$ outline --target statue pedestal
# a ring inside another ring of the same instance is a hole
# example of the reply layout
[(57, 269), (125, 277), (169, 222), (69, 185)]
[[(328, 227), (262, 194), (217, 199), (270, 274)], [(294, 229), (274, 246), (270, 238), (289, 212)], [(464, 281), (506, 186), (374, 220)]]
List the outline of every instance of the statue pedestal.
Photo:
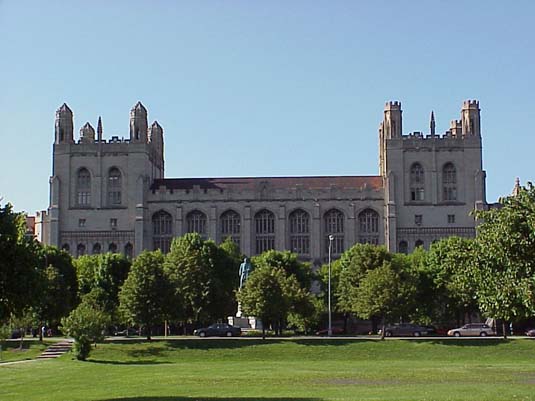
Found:
[(238, 303), (238, 307), (237, 311), (236, 316), (228, 316), (228, 323), (233, 326), (241, 328), (245, 331), (250, 330), (262, 330), (262, 324), (261, 320), (260, 320), (255, 317), (249, 317), (243, 316), (240, 303)]

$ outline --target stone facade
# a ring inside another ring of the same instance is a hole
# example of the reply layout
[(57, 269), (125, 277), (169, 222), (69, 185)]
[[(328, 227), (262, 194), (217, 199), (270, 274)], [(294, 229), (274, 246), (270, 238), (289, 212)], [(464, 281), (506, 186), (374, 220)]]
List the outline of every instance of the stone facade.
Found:
[(266, 177), (246, 178), (164, 178), (163, 128), (156, 122), (149, 126), (145, 107), (139, 102), (131, 109), (129, 139), (103, 139), (102, 123), (99, 117), (96, 132), (88, 122), (81, 128), (78, 141), (74, 140), (73, 112), (64, 103), (56, 113), (55, 138), (53, 150), (53, 174), (50, 180), (50, 202), (46, 237), (49, 243), (68, 249), (74, 255), (112, 251), (134, 256), (143, 250), (160, 248), (166, 252), (173, 237), (194, 231), (219, 243), (229, 236), (238, 243), (244, 255), (255, 255), (267, 249), (291, 250), (317, 265), (328, 259), (329, 244), (334, 258), (357, 242), (384, 244), (392, 251), (409, 252), (419, 245), (429, 246), (432, 241), (452, 235), (473, 237), (475, 223), (469, 211), (485, 207), (485, 174), (483, 170), (479, 104), (475, 100), (463, 103), (461, 119), (452, 121), (450, 129), (443, 135), (436, 135), (434, 118), (432, 114), (429, 134), (415, 133), (402, 135), (402, 111), (400, 102), (387, 102), (379, 132), (379, 176)]

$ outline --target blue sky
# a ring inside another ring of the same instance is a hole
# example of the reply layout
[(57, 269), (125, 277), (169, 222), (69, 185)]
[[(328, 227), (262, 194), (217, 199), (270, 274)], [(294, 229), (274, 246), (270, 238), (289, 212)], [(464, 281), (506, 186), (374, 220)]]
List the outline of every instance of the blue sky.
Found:
[(459, 117), (463, 99), (478, 99), (481, 105), (484, 167), (487, 172), (487, 200), (491, 202), (510, 192), (518, 175), (523, 183), (534, 178), (533, 149), (535, 145), (535, 77), (534, 27), (535, 2), (529, 1), (273, 1), (32, 1), (0, 0), (0, 130), (2, 149), (0, 156), (0, 196), (14, 204), (16, 209), (32, 213), (47, 208), (55, 110), (65, 101), (75, 113), (75, 134), (87, 120), (96, 128), (98, 116), (102, 116), (105, 137), (128, 136), (129, 109), (140, 99), (148, 109), (150, 122), (157, 119), (165, 131), (166, 177), (186, 177), (329, 175), (378, 175), (378, 129), (385, 100), (401, 100), (403, 105), (404, 133), (428, 130), (431, 109), (435, 112), (438, 132), (445, 132), (451, 120)]

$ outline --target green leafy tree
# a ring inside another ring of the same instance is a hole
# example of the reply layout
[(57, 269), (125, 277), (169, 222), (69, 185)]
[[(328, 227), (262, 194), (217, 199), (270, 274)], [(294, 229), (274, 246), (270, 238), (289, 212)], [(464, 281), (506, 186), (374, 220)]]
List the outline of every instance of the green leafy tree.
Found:
[(19, 315), (29, 306), (33, 305), (40, 295), (38, 284), (42, 267), (38, 264), (39, 245), (34, 239), (25, 236), (25, 215), (18, 213), (14, 213), (11, 205), (7, 203), (4, 207), (0, 207), (0, 321), (8, 319), (12, 314)]
[(297, 280), (300, 286), (306, 290), (310, 290), (313, 274), (309, 263), (299, 261), (296, 254), (289, 251), (283, 251), (269, 250), (261, 254), (252, 258), (251, 262), (255, 269), (264, 267), (277, 268), (283, 269), (288, 275), (293, 275)]
[(385, 332), (385, 323), (404, 314), (404, 304), (413, 294), (414, 287), (402, 282), (401, 276), (392, 265), (392, 262), (385, 261), (382, 266), (369, 270), (361, 281), (356, 289), (351, 309), (355, 313), (360, 317), (364, 319), (369, 319), (373, 317), (380, 317), (382, 323), (381, 338), (384, 338)]
[(172, 306), (172, 291), (170, 283), (163, 269), (164, 255), (158, 250), (152, 252), (144, 251), (135, 259), (127, 278), (124, 283), (119, 295), (120, 305), (120, 310), (126, 321), (130, 324), (134, 324), (144, 326), (147, 331), (147, 338), (150, 342), (151, 336), (152, 328), (167, 319)]
[(22, 350), (25, 336), (27, 331), (32, 325), (34, 322), (34, 316), (29, 308), (16, 315), (12, 315), (10, 321), (12, 329), (16, 329), (20, 332), (20, 336), (19, 349)]
[(75, 339), (74, 353), (77, 359), (84, 360), (88, 357), (91, 349), (91, 343), (97, 343), (103, 341), (105, 332), (111, 321), (110, 315), (99, 306), (91, 296), (84, 296), (81, 303), (69, 315), (61, 320), (62, 330), (68, 335)]
[[(41, 250), (39, 256), (40, 264), (46, 267), (41, 272), (41, 279), (39, 280), (40, 294), (32, 310), (35, 322), (39, 328), (45, 324), (51, 326), (57, 326), (61, 318), (68, 315), (72, 309), (76, 306), (78, 300), (77, 295), (77, 280), (76, 271), (73, 265), (71, 256), (65, 251), (52, 246), (44, 246)], [(42, 340), (42, 332), (39, 330), (40, 339)]]
[(104, 310), (115, 317), (119, 303), (119, 292), (123, 284), (127, 277), (131, 267), (131, 261), (123, 255), (119, 254), (106, 253), (97, 255), (85, 255), (78, 258), (75, 262), (79, 285), (79, 291), (80, 297), (93, 291), (93, 296), (97, 296), (97, 301)]
[(298, 300), (303, 296), (302, 289), (295, 276), (289, 275), (281, 268), (275, 268), (264, 266), (255, 269), (251, 274), (245, 284), (237, 295), (243, 311), (245, 315), (257, 317), (261, 319), (263, 326), (263, 338), (265, 338), (265, 328), (272, 325), (279, 334), (282, 329), (283, 324), (286, 320), (290, 312), (294, 311)]
[(456, 317), (459, 325), (466, 315), (470, 316), (474, 312), (478, 310), (476, 295), (476, 285), (473, 268), (476, 248), (474, 240), (456, 237), (450, 237), (433, 244), (426, 257), (425, 262), (428, 271), (433, 278), (433, 283), (426, 283), (429, 288), (433, 289), (436, 309), (442, 311), (444, 321)]
[(212, 320), (221, 319), (231, 314), (235, 311), (236, 304), (234, 292), (237, 287), (238, 281), (239, 252), (234, 244), (228, 241), (217, 247), (213, 241), (204, 241), (198, 233), (189, 233), (173, 241), (170, 252), (166, 255), (164, 267), (174, 289), (174, 304), (182, 306), (174, 309), (173, 319), (189, 321), (198, 324)]
[(478, 228), (478, 234), (476, 238), (477, 249), (475, 261), (475, 277), (477, 284), (477, 296), (480, 309), (488, 316), (502, 320), (504, 339), (507, 335), (505, 322), (535, 315), (535, 187), (529, 182), (527, 187), (520, 188), (516, 195), (501, 199), (502, 208), (485, 211), (477, 211), (475, 216), (483, 222)]
[[(361, 281), (366, 275), (368, 271), (376, 269), (382, 266), (385, 261), (391, 261), (391, 256), (385, 247), (368, 244), (355, 244), (354, 246), (342, 254), (339, 260), (339, 281), (337, 285), (336, 293), (338, 309), (345, 312), (353, 312), (354, 301), (358, 295), (357, 290)], [(371, 317), (374, 327), (376, 324), (376, 317)]]

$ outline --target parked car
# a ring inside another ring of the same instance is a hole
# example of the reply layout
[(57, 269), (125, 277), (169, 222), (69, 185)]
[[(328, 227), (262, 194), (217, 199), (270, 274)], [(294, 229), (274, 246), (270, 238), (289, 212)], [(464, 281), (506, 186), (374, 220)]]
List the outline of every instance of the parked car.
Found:
[[(339, 335), (344, 334), (344, 330), (343, 327), (332, 327), (332, 334), (335, 335)], [(321, 329), (316, 332), (315, 334), (319, 336), (324, 336), (328, 335), (328, 328), (324, 328), (326, 329)]]
[(114, 332), (114, 336), (123, 336), (127, 337), (130, 335), (136, 335), (138, 331), (132, 328), (133, 329), (126, 329)]
[[(413, 336), (417, 337), (428, 334), (428, 329), (427, 327), (414, 324), (410, 323), (401, 323), (397, 324), (389, 325), (385, 327), (385, 337), (398, 336)], [(381, 334), (381, 329), (378, 333)]]
[(227, 336), (225, 337), (240, 336), (241, 334), (241, 328), (237, 327), (224, 323), (217, 323), (209, 326), (205, 328), (201, 328), (194, 331), (194, 335), (201, 337), (212, 336)]
[(530, 329), (526, 331), (526, 335), (531, 337), (535, 337), (535, 329)]
[(463, 326), (459, 328), (452, 329), (447, 332), (448, 336), (453, 336), (457, 337), (464, 336), (482, 336), (482, 337), (490, 335), (496, 335), (495, 331), (489, 326), (483, 323), (470, 323)]

